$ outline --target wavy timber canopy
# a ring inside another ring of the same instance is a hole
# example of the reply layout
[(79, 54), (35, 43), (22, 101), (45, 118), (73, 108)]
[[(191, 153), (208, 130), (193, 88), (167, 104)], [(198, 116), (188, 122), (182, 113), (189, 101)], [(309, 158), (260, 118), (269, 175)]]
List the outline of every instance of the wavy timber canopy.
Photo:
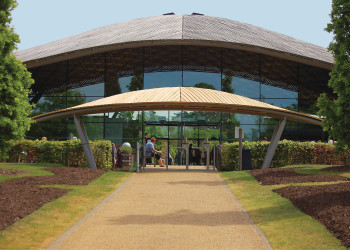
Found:
[(318, 118), (304, 114), (288, 110), (248, 98), (237, 95), (214, 90), (189, 87), (166, 87), (163, 88), (135, 91), (113, 96), (65, 109), (44, 114), (33, 118), (39, 122), (56, 118), (61, 118), (76, 115), (78, 116), (86, 114), (114, 112), (150, 110), (175, 110), (204, 111), (227, 112), (246, 114), (250, 114), (280, 118), (286, 118), (291, 120), (320, 125), (322, 120)]

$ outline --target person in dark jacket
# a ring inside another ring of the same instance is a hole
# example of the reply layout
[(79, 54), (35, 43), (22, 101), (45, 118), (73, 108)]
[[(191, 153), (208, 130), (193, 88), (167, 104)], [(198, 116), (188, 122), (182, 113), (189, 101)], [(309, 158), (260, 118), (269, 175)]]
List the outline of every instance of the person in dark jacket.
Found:
[(120, 145), (118, 144), (116, 144), (115, 158), (116, 160), (116, 167), (121, 168), (122, 168), (122, 150), (120, 149)]

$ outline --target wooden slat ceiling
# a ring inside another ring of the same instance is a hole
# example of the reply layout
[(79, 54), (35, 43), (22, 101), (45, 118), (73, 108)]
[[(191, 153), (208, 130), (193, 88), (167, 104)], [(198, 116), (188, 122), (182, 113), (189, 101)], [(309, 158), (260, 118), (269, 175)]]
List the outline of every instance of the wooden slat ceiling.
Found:
[(150, 110), (177, 110), (200, 111), (205, 111), (248, 114), (281, 118), (285, 117), (289, 120), (291, 120), (318, 125), (321, 125), (322, 119), (308, 115), (288, 110), (255, 100), (234, 94), (224, 92), (215, 90), (190, 87), (166, 87), (162, 88), (142, 90), (124, 93), (100, 99), (95, 101), (53, 112), (46, 113), (32, 118), (38, 122), (45, 121), (57, 118), (61, 118), (76, 115), (78, 116), (88, 114), (111, 112), (137, 111)]

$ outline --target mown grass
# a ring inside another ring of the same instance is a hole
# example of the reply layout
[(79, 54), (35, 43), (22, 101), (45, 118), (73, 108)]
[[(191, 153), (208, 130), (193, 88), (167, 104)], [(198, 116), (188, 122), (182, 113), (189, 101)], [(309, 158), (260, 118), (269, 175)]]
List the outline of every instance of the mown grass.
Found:
[[(271, 185), (265, 186), (261, 185), (246, 171), (240, 172), (223, 172), (221, 175), (232, 192), (240, 202), (256, 225), (259, 227), (266, 237), (273, 249), (346, 249), (326, 228), (311, 217), (303, 213), (292, 204), (289, 200), (282, 197), (271, 190), (292, 185), (323, 185), (331, 183), (304, 183), (281, 185)], [(296, 170), (301, 173), (318, 174), (327, 174), (327, 172), (320, 171), (320, 169), (328, 166), (322, 165), (311, 166), (307, 166), (308, 168)], [(341, 173), (339, 174), (348, 177), (348, 174)], [(289, 167), (296, 167), (294, 166), (286, 166)], [(304, 167), (305, 165), (299, 165)]]
[[(60, 185), (49, 185), (52, 187), (73, 189), (69, 193), (52, 202), (48, 203), (28, 216), (18, 221), (8, 228), (0, 232), (0, 249), (17, 249), (40, 248), (46, 248), (67, 230), (78, 222), (87, 214), (110, 194), (120, 186), (133, 175), (125, 172), (108, 172), (103, 175), (86, 186)], [(55, 166), (57, 167), (60, 165), (48, 164), (0, 164), (0, 168), (8, 168), (22, 170), (30, 172), (32, 176), (48, 175), (53, 173), (42, 170), (42, 168)], [(17, 178), (28, 175), (2, 177), (2, 180), (9, 178)]]
[(0, 175), (0, 183), (8, 179), (12, 179), (19, 178), (26, 176), (38, 176), (53, 175), (53, 173), (48, 171), (42, 170), (43, 168), (50, 167), (59, 167), (63, 165), (55, 164), (41, 164), (43, 163), (37, 164), (27, 164), (7, 163), (0, 163), (0, 168), (7, 169), (11, 169), (22, 170), (30, 173), (26, 174), (18, 175)]

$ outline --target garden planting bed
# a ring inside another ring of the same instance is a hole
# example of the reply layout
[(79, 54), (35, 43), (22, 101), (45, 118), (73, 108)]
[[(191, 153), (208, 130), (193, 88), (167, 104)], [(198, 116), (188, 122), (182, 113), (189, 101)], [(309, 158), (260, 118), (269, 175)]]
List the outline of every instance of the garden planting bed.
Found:
[(298, 168), (271, 168), (262, 170), (264, 169), (251, 170), (249, 173), (262, 185), (273, 185), (282, 184), (295, 183), (318, 182), (322, 182), (343, 181), (349, 181), (349, 179), (345, 177), (334, 175), (313, 175), (296, 173), (294, 170)]
[[(347, 247), (350, 247), (350, 182), (343, 182), (345, 183), (309, 186), (289, 186), (273, 190), (281, 196), (290, 200), (294, 206), (315, 219), (322, 224), (343, 244)], [(346, 177), (331, 175), (310, 175), (308, 176), (294, 172), (295, 168), (289, 168), (287, 169), (276, 169), (256, 170), (250, 171), (250, 174), (256, 178), (261, 185), (284, 184), (292, 182), (296, 183), (309, 182), (340, 181), (348, 181)], [(350, 167), (331, 167), (324, 170), (334, 172), (339, 171), (343, 172)]]
[[(40, 187), (40, 185), (86, 185), (95, 179), (101, 176), (106, 171), (81, 168), (56, 167), (43, 169), (54, 173), (54, 175), (47, 176), (25, 177), (7, 180), (0, 184), (0, 231), (5, 229), (18, 220), (30, 214), (34, 211), (41, 207), (46, 203), (54, 200), (64, 195), (70, 191), (69, 189), (65, 189), (48, 187)], [(4, 171), (1, 168), (1, 173), (10, 174), (23, 174), (24, 171), (16, 172), (19, 170), (10, 170)]]
[(327, 167), (322, 169), (322, 171), (329, 172), (350, 172), (350, 167), (348, 166), (336, 166), (332, 167)]

